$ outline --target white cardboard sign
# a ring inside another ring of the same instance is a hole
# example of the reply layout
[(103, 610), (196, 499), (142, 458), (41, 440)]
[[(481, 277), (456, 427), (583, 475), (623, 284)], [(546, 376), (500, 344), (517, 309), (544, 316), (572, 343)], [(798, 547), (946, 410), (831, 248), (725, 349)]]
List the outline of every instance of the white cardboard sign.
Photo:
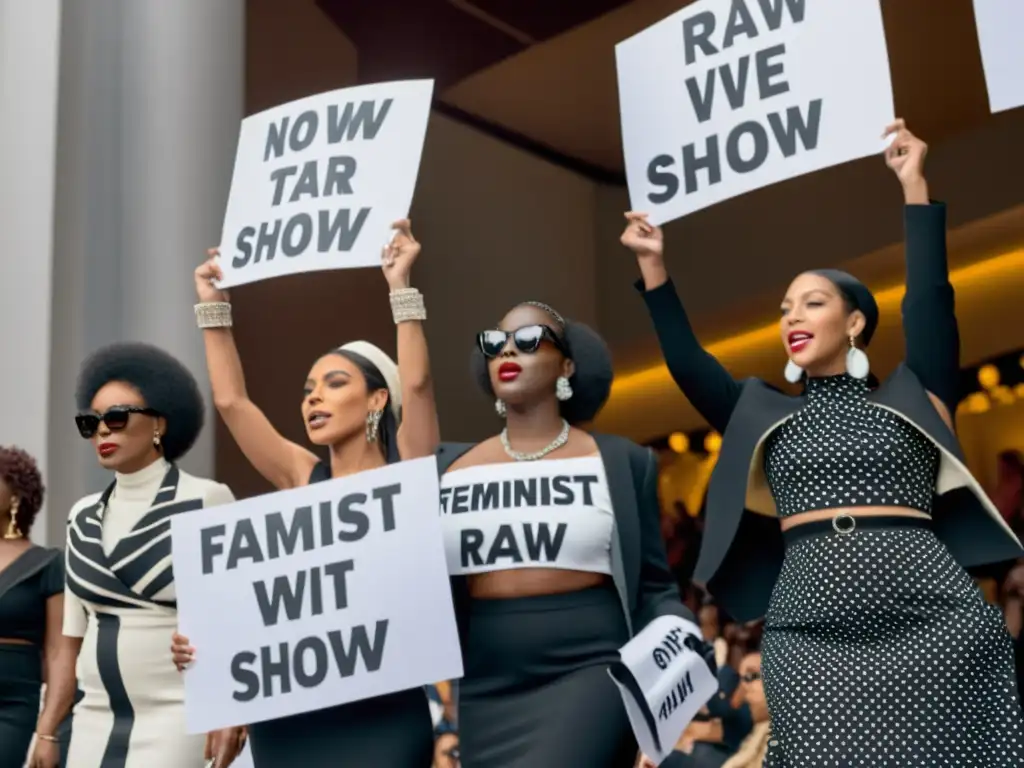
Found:
[(620, 650), (621, 661), (612, 665), (609, 672), (620, 691), (632, 728), (643, 753), (660, 765), (672, 753), (676, 744), (695, 715), (718, 691), (718, 680), (702, 657), (684, 644), (687, 635), (701, 636), (699, 628), (694, 624), (678, 616), (661, 616), (653, 621)]
[(439, 517), (434, 502), (438, 494), (437, 465), (433, 457), (404, 462), (342, 478), (262, 496), (172, 519), (173, 555), (180, 628), (196, 648), (196, 659), (185, 672), (186, 732), (199, 733), (325, 708), (462, 676), (462, 662)]
[(418, 80), (358, 86), (307, 97), (262, 112), (242, 120), (230, 193), (223, 225), (220, 249), (224, 279), (218, 285), (225, 288), (288, 274), (379, 265), (382, 247), (391, 239), (391, 223), (407, 217), (416, 184), (433, 91), (433, 80)]
[(884, 151), (886, 144), (880, 134), (894, 116), (890, 71), (879, 0), (699, 0), (616, 46), (621, 119), (627, 180), (633, 210), (649, 212), (651, 223), (661, 224), (750, 191), (803, 174)]
[(993, 113), (1024, 106), (1024, 2), (1020, 0), (974, 0), (974, 8), (980, 48), (991, 109)]

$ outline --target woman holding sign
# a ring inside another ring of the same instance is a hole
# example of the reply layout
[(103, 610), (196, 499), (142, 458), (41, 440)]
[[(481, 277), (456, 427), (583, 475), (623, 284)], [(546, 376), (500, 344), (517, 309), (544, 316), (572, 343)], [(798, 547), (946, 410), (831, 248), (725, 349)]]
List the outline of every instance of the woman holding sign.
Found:
[[(216, 253), (194, 273), (199, 301), (195, 308), (199, 327), (203, 329), (214, 400), (235, 441), (255, 468), (279, 490), (371, 470), (399, 460), (432, 456), (439, 442), (438, 428), (423, 321), (427, 318), (422, 295), (410, 285), (410, 270), (421, 249), (405, 219), (393, 225), (399, 231), (383, 252), (383, 270), (389, 285), (393, 317), (397, 327), (398, 365), (376, 346), (364, 341), (351, 342), (331, 351), (315, 361), (305, 383), (301, 410), (311, 444), (330, 448), (329, 464), (321, 461), (311, 451), (285, 439), (247, 395), (241, 362), (231, 334), (231, 309), (227, 294), (213, 285), (222, 276)], [(256, 768), (332, 768), (337, 765), (376, 766), (383, 768), (427, 768), (433, 760), (432, 722), (425, 690), (415, 689), (254, 725), (249, 730)], [(194, 652), (185, 636), (175, 635), (171, 651), (179, 669), (191, 662)]]
[(712, 660), (714, 652), (703, 645), (692, 613), (683, 606), (661, 540), (657, 489), (658, 465), (652, 452), (621, 438), (587, 433), (579, 425), (592, 421), (608, 397), (613, 376), (610, 355), (602, 340), (585, 326), (565, 319), (545, 304), (527, 302), (513, 308), (496, 328), (480, 332), (473, 362), (479, 385), (492, 398), (505, 427), (499, 434), (476, 445), (445, 445), (440, 448), (441, 498), (447, 551), (463, 645), (465, 675), (460, 684), (459, 715), (462, 762), (466, 768), (510, 768), (522, 766), (586, 766), (590, 768), (630, 768), (638, 749), (623, 703), (608, 673), (622, 646), (657, 617), (678, 616), (689, 622), (693, 633), (688, 644)]
[(747, 621), (766, 615), (763, 646), (764, 685), (771, 712), (772, 734), (765, 766), (844, 765), (954, 765), (1017, 766), (1024, 764), (1024, 731), (1013, 672), (1011, 642), (998, 608), (988, 604), (963, 568), (1018, 557), (1022, 547), (966, 467), (953, 428), (959, 374), (959, 336), (947, 266), (944, 205), (930, 202), (923, 170), (926, 146), (899, 121), (885, 131), (895, 136), (884, 158), (903, 186), (907, 276), (903, 312), (906, 359), (882, 385), (874, 389), (865, 350), (878, 324), (878, 307), (870, 291), (852, 276), (832, 269), (802, 273), (791, 284), (782, 302), (781, 336), (788, 358), (786, 380), (804, 385), (801, 397), (790, 397), (755, 379), (737, 382), (698, 343), (662, 261), (662, 234), (639, 214), (631, 214), (622, 242), (636, 253), (643, 277), (639, 284), (654, 322), (670, 372), (688, 398), (724, 439), (709, 489), (706, 530), (695, 576), (736, 619)]
[(63, 633), (82, 642), (77, 675), (83, 698), (76, 704), (67, 764), (73, 768), (112, 765), (122, 768), (201, 768), (208, 757), (221, 757), (221, 765), (237, 753), (242, 736), (241, 729), (225, 729), (205, 738), (185, 735), (184, 688), (181, 678), (158, 660), (164, 658), (167, 636), (176, 626), (176, 595), (171, 559), (171, 517), (234, 501), (227, 486), (189, 475), (175, 464), (191, 448), (203, 425), (204, 403), (190, 371), (166, 352), (145, 344), (118, 344), (99, 350), (84, 363), (77, 386), (77, 432), (93, 445), (99, 465), (114, 476), (103, 492), (87, 496), (74, 505), (68, 518)]

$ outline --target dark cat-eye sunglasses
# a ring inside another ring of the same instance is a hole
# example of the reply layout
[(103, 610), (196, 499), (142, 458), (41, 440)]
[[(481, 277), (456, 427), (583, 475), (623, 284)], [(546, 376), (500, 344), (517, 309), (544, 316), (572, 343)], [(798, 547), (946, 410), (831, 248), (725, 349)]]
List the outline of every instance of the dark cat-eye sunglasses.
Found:
[(489, 358), (494, 358), (499, 356), (511, 337), (516, 348), (521, 352), (529, 354), (536, 352), (544, 340), (550, 341), (560, 351), (568, 357), (568, 352), (562, 339), (548, 326), (540, 324), (532, 324), (510, 331), (495, 329), (480, 332), (477, 337), (478, 345), (485, 356)]
[(120, 431), (126, 427), (132, 413), (154, 416), (161, 415), (156, 411), (149, 408), (134, 406), (113, 406), (102, 414), (90, 413), (81, 413), (75, 416), (76, 425), (82, 437), (86, 439), (92, 438), (97, 432), (102, 421), (110, 431)]

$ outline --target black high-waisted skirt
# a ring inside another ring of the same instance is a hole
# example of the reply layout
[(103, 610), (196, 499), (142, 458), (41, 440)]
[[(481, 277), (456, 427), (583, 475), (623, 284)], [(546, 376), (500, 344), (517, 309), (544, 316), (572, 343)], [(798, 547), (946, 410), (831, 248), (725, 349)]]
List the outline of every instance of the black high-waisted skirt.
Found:
[(871, 529), (869, 523), (848, 534), (835, 533), (827, 523), (819, 535), (799, 535), (802, 525), (788, 531), (785, 559), (767, 612), (762, 659), (764, 686), (773, 724), (765, 768), (839, 767), (844, 768), (929, 768), (936, 766), (1007, 768), (1024, 766), (1024, 730), (1013, 665), (1011, 641), (999, 609), (985, 601), (979, 589), (925, 523), (912, 522), (885, 529)]
[(472, 600), (465, 660), (465, 676), (460, 683), (459, 715), (462, 768), (632, 768), (638, 749), (619, 694), (606, 670), (629, 637), (619, 597), (611, 587), (600, 587), (573, 593), (513, 599)]
[(40, 696), (42, 680), (41, 657), (39, 647), (32, 645), (0, 644), (0, 768), (21, 768), (26, 762), (27, 752), (33, 736), (40, 710)]
[(249, 730), (254, 768), (417, 768), (430, 768), (433, 760), (433, 731), (426, 692), (422, 687), (348, 704), (252, 725)]

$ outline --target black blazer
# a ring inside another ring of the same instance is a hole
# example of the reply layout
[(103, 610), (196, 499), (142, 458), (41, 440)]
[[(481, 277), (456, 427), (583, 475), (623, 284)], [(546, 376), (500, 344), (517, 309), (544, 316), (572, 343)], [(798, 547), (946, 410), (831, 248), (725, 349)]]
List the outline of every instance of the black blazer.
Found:
[[(699, 343), (671, 281), (648, 292), (640, 281), (636, 284), (648, 305), (668, 367), (682, 391), (712, 427), (723, 434), (721, 452), (708, 489), (706, 524), (694, 581), (704, 584), (730, 615), (743, 622), (763, 617), (782, 563), (784, 548), (774, 503), (764, 475), (763, 444), (768, 435), (803, 406), (805, 398), (789, 396), (757, 379), (737, 381)], [(902, 307), (906, 360), (868, 399), (877, 406), (894, 411), (920, 429), (939, 449), (942, 457), (932, 514), (935, 532), (964, 567), (1014, 559), (1024, 553), (1017, 539), (966, 467), (957, 439), (940, 416), (928, 395), (934, 394), (952, 414), (957, 410), (960, 349), (954, 292), (948, 278), (944, 204), (904, 206), (906, 289)]]
[[(613, 577), (632, 636), (660, 615), (677, 615), (695, 623), (694, 615), (681, 602), (676, 580), (668, 567), (664, 544), (661, 537), (657, 461), (652, 451), (618, 436), (594, 434), (605, 469), (615, 518), (611, 553)], [(468, 627), (466, 620), (469, 596), (465, 577), (452, 577), (454, 603), (464, 649)], [(445, 443), (437, 451), (439, 473), (444, 474), (455, 461), (474, 446), (468, 443)]]

